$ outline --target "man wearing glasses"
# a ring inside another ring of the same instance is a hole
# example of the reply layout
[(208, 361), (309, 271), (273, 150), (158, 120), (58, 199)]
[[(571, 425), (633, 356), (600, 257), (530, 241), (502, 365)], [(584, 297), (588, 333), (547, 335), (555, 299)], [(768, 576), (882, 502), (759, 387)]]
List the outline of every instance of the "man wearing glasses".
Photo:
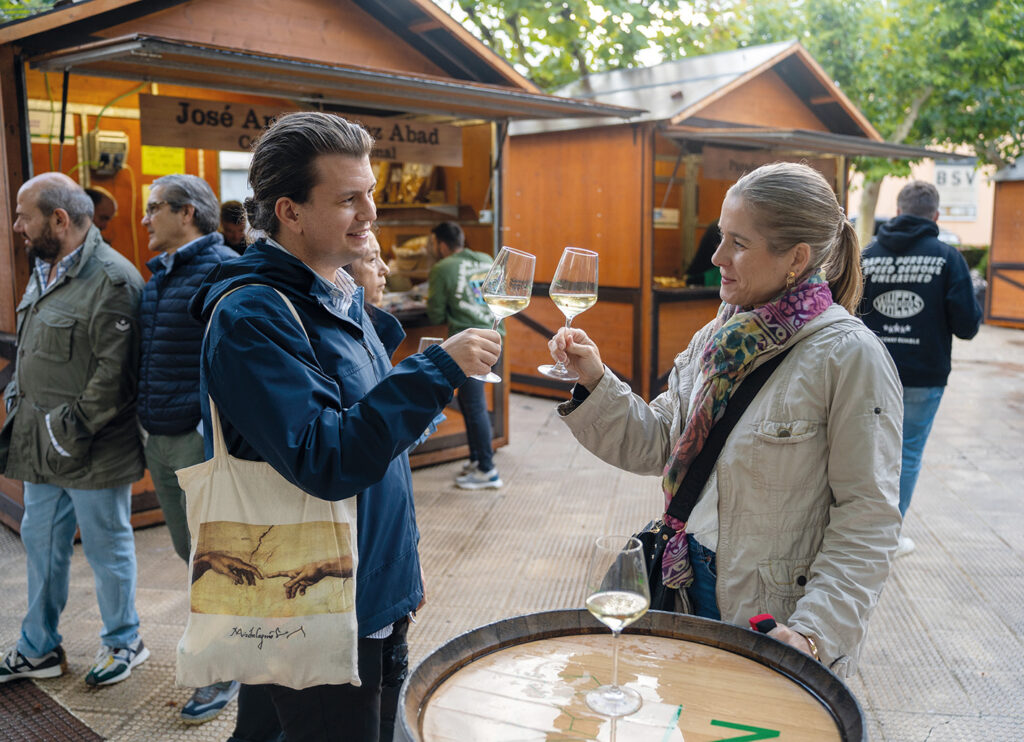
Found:
[[(199, 355), (204, 328), (188, 313), (188, 304), (205, 275), (216, 265), (239, 255), (224, 244), (219, 228), (220, 205), (208, 183), (193, 175), (175, 174), (162, 177), (153, 182), (142, 223), (149, 233), (149, 249), (158, 254), (146, 264), (152, 274), (143, 291), (139, 319), (141, 338), (138, 415), (144, 434), (145, 457), (176, 553), (188, 563), (190, 544), (184, 497), (175, 471), (204, 461), (199, 392)], [(184, 723), (202, 723), (217, 716), (238, 692), (238, 683), (229, 681), (197, 689), (180, 712)]]

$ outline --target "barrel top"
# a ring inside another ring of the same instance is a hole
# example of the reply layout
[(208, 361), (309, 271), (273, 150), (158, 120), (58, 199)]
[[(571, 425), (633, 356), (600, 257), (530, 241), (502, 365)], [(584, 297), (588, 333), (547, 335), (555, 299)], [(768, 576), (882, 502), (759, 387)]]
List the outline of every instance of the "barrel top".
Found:
[(811, 659), (772, 639), (722, 623), (686, 616), (651, 612), (620, 637), (619, 682), (640, 692), (644, 706), (635, 714), (613, 721), (592, 711), (585, 703), (586, 692), (611, 681), (613, 640), (610, 632), (584, 611), (554, 611), (500, 621), (457, 637), (431, 654), (415, 669), (402, 693), (402, 731), (407, 739), (434, 742), (474, 739), (501, 740), (557, 739), (648, 740), (783, 738), (800, 742), (860, 742), (865, 739), (860, 705), (841, 681)]

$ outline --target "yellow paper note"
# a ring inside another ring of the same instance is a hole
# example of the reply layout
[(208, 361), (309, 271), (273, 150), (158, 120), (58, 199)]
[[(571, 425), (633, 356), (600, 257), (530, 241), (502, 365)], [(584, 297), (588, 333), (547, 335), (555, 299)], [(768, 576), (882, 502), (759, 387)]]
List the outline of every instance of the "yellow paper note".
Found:
[(160, 176), (185, 172), (185, 149), (180, 147), (167, 147), (142, 145), (142, 174)]

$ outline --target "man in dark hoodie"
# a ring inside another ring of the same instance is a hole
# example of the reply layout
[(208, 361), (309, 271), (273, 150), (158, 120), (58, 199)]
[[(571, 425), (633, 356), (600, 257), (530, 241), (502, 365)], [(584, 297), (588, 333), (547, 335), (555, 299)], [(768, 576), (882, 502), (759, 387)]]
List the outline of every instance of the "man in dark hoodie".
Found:
[[(861, 254), (865, 288), (860, 310), (863, 320), (884, 342), (896, 365), (904, 388), (903, 444), (899, 507), (902, 515), (906, 515), (921, 466), (922, 454), (950, 372), (952, 335), (969, 340), (978, 332), (982, 314), (975, 298), (967, 264), (956, 249), (938, 240), (939, 195), (937, 189), (929, 183), (914, 180), (900, 191), (897, 202), (898, 216), (880, 227), (875, 239)], [(896, 556), (908, 553), (915, 547), (909, 538), (901, 536)]]
[[(390, 737), (401, 676), (383, 676), (404, 641), (409, 615), (423, 600), (408, 450), (470, 374), (485, 373), (501, 351), (497, 332), (470, 328), (391, 367), (389, 353), (364, 310), (363, 292), (341, 268), (367, 255), (370, 249), (370, 228), (377, 215), (372, 198), (376, 182), (368, 158), (374, 142), (364, 128), (327, 113), (298, 113), (282, 116), (267, 130), (254, 149), (248, 180), (255, 194), (245, 202), (250, 225), (266, 234), (239, 258), (212, 269), (191, 304), (191, 311), (209, 330), (202, 350), (200, 386), (205, 431), (210, 429), (208, 393), (218, 408), (229, 453), (238, 458), (264, 461), (310, 495), (332, 501), (357, 496), (358, 550), (356, 609), (358, 624), (358, 668), (361, 685), (325, 685), (296, 690), (278, 685), (242, 686), (234, 740), (268, 740), (283, 731), (288, 741), (337, 739), (377, 742)], [(277, 292), (287, 295), (301, 319), (301, 328)], [(212, 456), (212, 441), (206, 436), (206, 456)]]

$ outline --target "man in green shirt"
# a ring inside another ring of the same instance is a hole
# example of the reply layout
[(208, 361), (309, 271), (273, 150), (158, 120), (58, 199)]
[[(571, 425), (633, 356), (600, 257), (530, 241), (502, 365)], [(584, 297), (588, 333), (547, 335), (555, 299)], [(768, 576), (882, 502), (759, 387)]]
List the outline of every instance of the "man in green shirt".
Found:
[[(447, 324), (450, 336), (469, 328), (491, 328), (492, 317), (482, 297), (481, 286), (493, 261), (489, 255), (466, 248), (464, 234), (460, 226), (453, 222), (442, 222), (431, 231), (431, 247), (439, 259), (430, 272), (427, 311), (430, 322), (434, 324)], [(473, 490), (502, 487), (503, 483), (493, 461), (492, 428), (485, 393), (484, 382), (470, 377), (457, 391), (457, 398), (465, 423), (471, 458), (455, 481), (458, 488)]]

